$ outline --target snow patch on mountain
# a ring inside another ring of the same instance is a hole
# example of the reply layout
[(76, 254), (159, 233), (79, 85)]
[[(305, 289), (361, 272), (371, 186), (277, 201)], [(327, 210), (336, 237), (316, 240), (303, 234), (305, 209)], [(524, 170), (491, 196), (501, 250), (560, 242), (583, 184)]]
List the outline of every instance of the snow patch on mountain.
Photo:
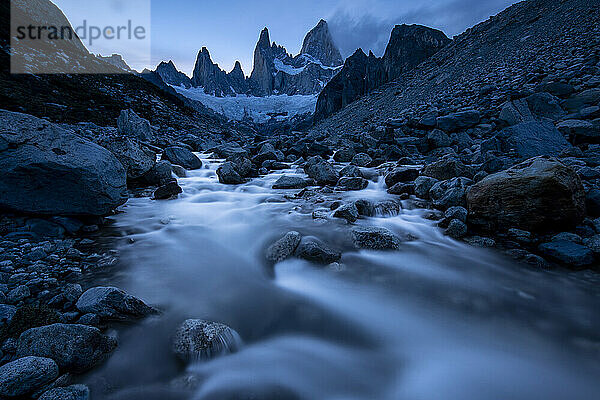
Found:
[(224, 115), (229, 119), (241, 121), (246, 119), (250, 119), (256, 123), (264, 123), (273, 118), (281, 119), (290, 118), (297, 115), (310, 113), (314, 112), (318, 95), (275, 95), (263, 97), (259, 97), (244, 95), (217, 97), (205, 93), (203, 88), (186, 88), (183, 86), (172, 86), (178, 93), (186, 97), (200, 102), (215, 111)]

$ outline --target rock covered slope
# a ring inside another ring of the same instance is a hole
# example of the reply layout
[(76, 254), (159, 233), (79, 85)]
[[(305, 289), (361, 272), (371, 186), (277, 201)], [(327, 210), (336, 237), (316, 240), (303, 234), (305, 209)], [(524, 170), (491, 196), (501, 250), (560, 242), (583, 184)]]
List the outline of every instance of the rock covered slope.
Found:
[[(0, 71), (0, 102), (4, 108), (12, 111), (23, 112), (58, 122), (76, 123), (81, 121), (92, 122), (101, 126), (113, 126), (122, 110), (130, 108), (149, 120), (169, 137), (176, 129), (179, 135), (191, 134), (202, 135), (208, 132), (218, 133), (235, 129), (222, 118), (209, 111), (200, 104), (185, 98), (166, 86), (161, 89), (142, 77), (157, 80), (151, 73), (145, 74), (141, 77), (126, 73), (114, 66), (116, 74), (99, 74), (11, 75), (9, 70), (10, 24), (10, 2), (0, 4), (1, 31), (0, 42), (0, 60), (2, 64)], [(45, 0), (37, 0), (33, 2), (23, 2), (21, 19), (34, 21), (42, 17), (42, 22), (49, 23), (49, 18), (55, 18), (54, 25), (63, 26), (69, 22), (55, 5)], [(70, 63), (79, 63), (88, 67), (88, 71), (93, 71), (96, 65), (101, 66), (103, 71), (112, 67), (102, 60), (88, 53), (84, 46), (78, 41), (68, 41), (68, 49), (62, 48), (56, 50), (67, 55)], [(65, 57), (53, 57), (54, 52), (50, 51), (46, 60), (59, 70)]]
[(301, 52), (296, 56), (290, 55), (285, 48), (271, 41), (267, 27), (261, 33), (254, 52), (254, 66), (250, 76), (246, 79), (240, 63), (236, 62), (233, 70), (228, 73), (214, 63), (207, 48), (203, 47), (198, 54), (192, 78), (190, 79), (176, 69), (172, 63), (161, 63), (156, 71), (168, 85), (201, 88), (207, 94), (218, 97), (233, 96), (240, 94), (262, 97), (276, 94), (299, 95), (311, 95), (319, 93), (327, 82), (332, 78), (343, 63), (341, 55), (333, 40), (326, 22), (322, 20), (305, 37)]
[(401, 74), (397, 80), (362, 98), (314, 126), (307, 136), (318, 144), (336, 147), (336, 160), (347, 160), (360, 151), (367, 154), (372, 166), (395, 160), (384, 165), (386, 184), (390, 193), (406, 198), (413, 196), (427, 201), (427, 205), (445, 213), (439, 225), (451, 236), (466, 239), (472, 244), (503, 247), (509, 255), (538, 267), (547, 266), (546, 259), (574, 269), (597, 266), (600, 247), (600, 0), (529, 0), (514, 5), (456, 38), (452, 43), (412, 70)]
[(357, 50), (352, 56), (347, 59), (342, 69), (325, 87), (319, 96), (315, 112), (315, 120), (323, 119), (384, 84), (398, 78), (401, 74), (410, 70), (440, 50), (450, 42), (444, 33), (438, 30), (419, 25), (397, 25), (393, 30), (383, 58), (375, 57), (371, 52), (367, 58), (362, 49)]
[(467, 107), (480, 107), (486, 109), (493, 109), (497, 112), (506, 99), (528, 89), (535, 90), (539, 83), (571, 80), (573, 73), (572, 66), (581, 63), (591, 49), (597, 48), (598, 38), (598, 1), (562, 0), (530, 0), (513, 5), (501, 13), (468, 30), (454, 39), (451, 44), (413, 70), (400, 75), (395, 83), (389, 84), (377, 92), (363, 98), (315, 126), (313, 131), (330, 132), (334, 134), (359, 133), (375, 129), (391, 118), (398, 118), (413, 111), (423, 113), (436, 106), (441, 114)]

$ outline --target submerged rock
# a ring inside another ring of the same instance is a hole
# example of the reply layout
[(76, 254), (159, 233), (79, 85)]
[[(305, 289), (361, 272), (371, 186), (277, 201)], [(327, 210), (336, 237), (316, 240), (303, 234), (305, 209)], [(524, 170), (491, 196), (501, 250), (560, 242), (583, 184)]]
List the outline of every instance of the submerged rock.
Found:
[(337, 172), (332, 165), (321, 158), (317, 156), (314, 156), (309, 159), (304, 166), (304, 170), (308, 176), (316, 181), (320, 185), (334, 185), (338, 182), (339, 176)]
[(300, 233), (293, 231), (292, 232), (288, 232), (285, 236), (273, 244), (267, 249), (266, 256), (267, 260), (274, 262), (279, 262), (284, 260), (289, 257), (293, 254), (300, 243), (301, 239)]
[(172, 198), (177, 196), (183, 192), (182, 188), (178, 184), (175, 180), (161, 186), (155, 190), (154, 195), (154, 199), (159, 200), (163, 200)]
[(13, 397), (18, 397), (26, 395), (33, 392), (55, 380), (59, 374), (59, 368), (55, 361), (49, 358), (28, 356), (15, 360), (0, 367), (0, 396)]
[(359, 226), (353, 228), (351, 231), (351, 236), (354, 246), (361, 249), (380, 250), (397, 250), (402, 242), (411, 239), (408, 235), (403, 239), (384, 227), (364, 226)]
[(128, 294), (122, 290), (114, 287), (97, 287), (86, 290), (79, 299), (76, 304), (77, 309), (84, 314), (88, 313), (92, 313), (106, 319), (119, 320), (125, 320), (141, 318), (157, 312), (154, 308), (147, 305), (141, 300)]
[(355, 222), (358, 219), (359, 215), (358, 209), (354, 203), (348, 203), (350, 204), (345, 204), (341, 206), (334, 212), (333, 217), (338, 218), (345, 219), (349, 223)]
[(225, 162), (219, 166), (216, 172), (220, 183), (225, 184), (240, 184), (244, 183), (244, 180), (239, 174), (236, 170), (236, 166), (233, 162), (227, 161), (229, 162)]
[(196, 319), (188, 319), (177, 330), (173, 339), (172, 348), (174, 353), (181, 361), (186, 362), (204, 360), (208, 360), (219, 356), (236, 352), (241, 347), (241, 340), (237, 332), (224, 324)]
[(295, 253), (297, 257), (314, 263), (327, 265), (337, 261), (341, 258), (341, 253), (333, 250), (315, 238), (311, 237), (304, 237), (302, 240)]
[(106, 359), (111, 352), (117, 347), (116, 339), (104, 335), (96, 328), (83, 325), (69, 324), (55, 324), (31, 329), (22, 333), (18, 339), (16, 353), (18, 357), (32, 356), (49, 358), (55, 361), (61, 370), (77, 373), (82, 373), (89, 370)]

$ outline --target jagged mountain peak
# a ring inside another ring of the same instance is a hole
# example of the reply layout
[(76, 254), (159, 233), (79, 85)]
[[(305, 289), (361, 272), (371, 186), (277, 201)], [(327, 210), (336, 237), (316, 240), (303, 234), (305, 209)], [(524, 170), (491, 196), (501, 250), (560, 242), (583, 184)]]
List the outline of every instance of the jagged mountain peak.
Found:
[(241, 71), (243, 73), (242, 67), (240, 61), (236, 61), (233, 70), (230, 72), (234, 73), (233, 72)]
[(155, 72), (158, 74), (165, 83), (174, 86), (183, 86), (187, 88), (191, 87), (191, 81), (189, 77), (177, 69), (173, 61), (169, 60), (168, 62), (161, 62), (157, 67)]
[(309, 55), (318, 60), (324, 65), (330, 67), (336, 67), (343, 64), (343, 59), (339, 50), (334, 42), (327, 23), (325, 20), (321, 19), (318, 23), (306, 36), (303, 43), (301, 54)]
[(263, 48), (267, 48), (271, 47), (270, 36), (269, 30), (266, 26), (261, 32), (260, 35), (259, 40), (257, 44), (257, 47)]

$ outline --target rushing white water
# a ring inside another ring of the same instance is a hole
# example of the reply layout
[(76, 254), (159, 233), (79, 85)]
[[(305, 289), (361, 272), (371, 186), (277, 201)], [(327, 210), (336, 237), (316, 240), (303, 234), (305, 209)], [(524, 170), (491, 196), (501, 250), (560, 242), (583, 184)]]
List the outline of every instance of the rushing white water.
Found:
[[(429, 221), (422, 218), (423, 210), (404, 210), (399, 216), (362, 219), (357, 222), (415, 234), (419, 239), (394, 252), (355, 251), (348, 237), (349, 225), (341, 220), (318, 222), (311, 217), (314, 206), (302, 201), (287, 201), (283, 196), (297, 191), (274, 191), (270, 187), (281, 174), (272, 174), (237, 187), (218, 184), (214, 162), (206, 169), (189, 172), (189, 177), (179, 180), (185, 192), (175, 201), (130, 200), (113, 222), (123, 235), (121, 242), (123, 258), (119, 271), (101, 282), (117, 285), (165, 311), (161, 316), (120, 330), (120, 347), (106, 364), (87, 378), (98, 399), (122, 390), (121, 399), (411, 399), (594, 399), (600, 391), (600, 329), (598, 280), (592, 272), (538, 271), (515, 265), (490, 250), (477, 249), (448, 239)], [(178, 324), (191, 317), (223, 322), (238, 331), (245, 344), (237, 353), (183, 367), (170, 352), (170, 339)], [(317, 237), (344, 254), (339, 264), (321, 268), (294, 258), (270, 267), (264, 257), (265, 248), (291, 229)], [(379, 184), (372, 183), (365, 191), (331, 195), (341, 198), (392, 199)], [(197, 384), (188, 390), (181, 390), (182, 376)]]

